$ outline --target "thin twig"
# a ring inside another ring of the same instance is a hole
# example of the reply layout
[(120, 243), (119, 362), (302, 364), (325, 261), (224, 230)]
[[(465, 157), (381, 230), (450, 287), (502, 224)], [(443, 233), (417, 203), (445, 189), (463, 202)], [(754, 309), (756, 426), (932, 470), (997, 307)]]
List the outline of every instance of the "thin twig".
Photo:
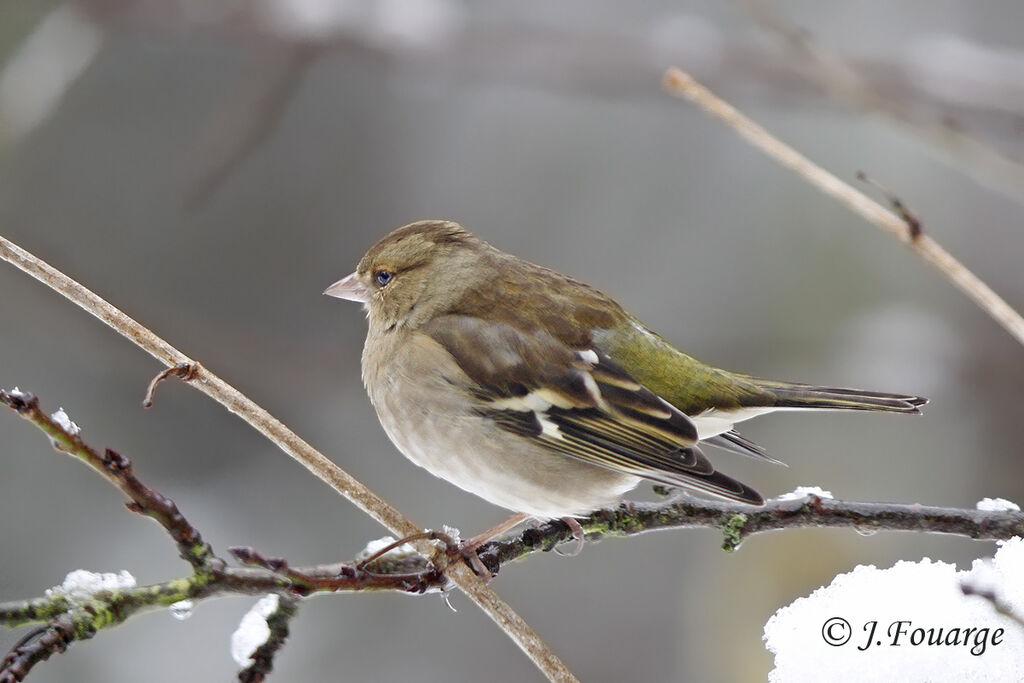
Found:
[[(168, 367), (190, 364), (198, 366), (196, 376), (190, 384), (236, 414), (312, 473), (396, 535), (409, 536), (423, 531), (386, 501), (328, 459), (249, 398), (84, 286), (0, 235), (0, 257), (42, 282), (102, 321)], [(456, 563), (447, 570), (453, 582), (505, 632), (530, 658), (551, 681), (576, 681), (575, 677), (527, 623), (506, 603), (465, 565)], [(423, 541), (422, 550), (429, 551), (430, 547)]]
[(150, 408), (153, 404), (155, 392), (160, 383), (164, 381), (173, 375), (187, 382), (196, 378), (199, 369), (197, 364), (179, 364), (179, 365), (167, 368), (155, 376), (150, 382), (145, 393), (142, 405), (145, 408)]
[(53, 620), (46, 626), (31, 633), (20, 641), (0, 662), (0, 683), (18, 683), (24, 679), (35, 665), (47, 659), (54, 654), (63, 653), (74, 639), (75, 619), (70, 613)]
[(912, 240), (905, 222), (892, 212), (825, 170), (777, 138), (706, 88), (680, 69), (672, 67), (664, 75), (664, 87), (672, 95), (692, 102), (704, 111), (727, 125), (743, 138), (783, 166), (791, 170), (814, 186), (869, 222), (900, 239), (936, 268), (987, 313), (1020, 343), (1024, 345), (1024, 319), (997, 294), (928, 235), (923, 234)]
[(304, 596), (319, 592), (392, 591), (414, 594), (422, 594), (447, 590), (451, 583), (429, 560), (418, 552), (404, 553), (400, 552), (392, 553), (374, 565), (371, 571), (363, 570), (358, 560), (351, 564), (338, 563), (305, 567), (292, 567), (284, 558), (264, 556), (250, 547), (233, 547), (228, 550), (244, 565), (265, 570), (286, 581), (290, 592)]
[(854, 63), (816, 41), (809, 32), (795, 25), (782, 15), (776, 4), (768, 0), (740, 0), (740, 4), (760, 26), (777, 35), (805, 72), (813, 72), (812, 78), (821, 89), (835, 98), (873, 113), (881, 114), (932, 146), (955, 167), (985, 186), (998, 190), (1019, 201), (1024, 197), (1024, 163), (1006, 155), (994, 145), (970, 135), (947, 116), (925, 116), (915, 102), (903, 103), (892, 97), (884, 97), (878, 89)]
[(857, 179), (874, 187), (880, 191), (889, 203), (892, 209), (906, 225), (908, 230), (908, 236), (911, 242), (916, 241), (923, 233), (922, 222), (915, 212), (910, 209), (903, 200), (865, 172), (861, 170), (856, 173)]
[[(97, 592), (86, 598), (67, 598), (58, 589), (36, 598), (0, 603), (0, 625), (11, 628), (43, 623), (43, 628), (30, 633), (28, 638), (14, 647), (0, 663), (0, 683), (22, 680), (29, 670), (55, 652), (54, 647), (59, 646), (61, 652), (74, 642), (91, 638), (100, 630), (114, 627), (134, 616), (163, 609), (186, 600), (197, 602), (207, 599), (226, 596), (278, 594), (280, 602), (295, 604), (297, 599), (315, 593), (366, 591), (396, 591), (417, 594), (444, 591), (449, 582), (439, 572), (424, 570), (419, 577), (403, 574), (391, 575), (357, 571), (352, 564), (335, 564), (292, 570), (304, 578), (300, 582), (266, 569), (226, 567), (209, 573), (174, 579), (161, 583)], [(284, 640), (277, 640), (274, 650), (279, 649)]]
[(962, 593), (966, 596), (976, 596), (980, 597), (988, 602), (996, 612), (1014, 621), (1019, 627), (1024, 628), (1024, 618), (1014, 608), (1009, 602), (996, 593), (994, 589), (987, 587), (981, 587), (967, 581), (963, 581), (960, 585)]
[(170, 499), (157, 493), (144, 485), (133, 473), (131, 460), (108, 448), (103, 455), (82, 440), (77, 428), (69, 428), (72, 423), (65, 417), (66, 426), (40, 409), (37, 397), (24, 392), (10, 392), (0, 389), (0, 403), (13, 409), (22, 417), (31, 422), (47, 435), (56, 449), (70, 454), (82, 460), (124, 493), (132, 501), (126, 505), (131, 510), (154, 519), (169, 533), (177, 546), (180, 556), (198, 572), (210, 570), (215, 560), (212, 549), (202, 538), (198, 531), (189, 523)]
[[(62, 410), (51, 416), (41, 409), (37, 398), (28, 392), (0, 390), (0, 405), (7, 406), (41, 430), (58, 452), (70, 454), (89, 466), (131, 499), (128, 508), (152, 518), (162, 525), (178, 546), (180, 555), (193, 566), (193, 575), (150, 586), (100, 590), (85, 596), (55, 588), (42, 597), (0, 604), (0, 624), (12, 627), (41, 623), (47, 624), (25, 635), (0, 662), (0, 683), (22, 680), (34, 666), (78, 640), (91, 638), (98, 630), (118, 625), (132, 615), (178, 603), (226, 594), (264, 594), (271, 591), (279, 596), (277, 612), (268, 619), (272, 637), (253, 654), (254, 664), (241, 672), (239, 680), (262, 681), (271, 668), (273, 657), (283, 644), (299, 598), (317, 592), (384, 590), (418, 593), (446, 591), (451, 585), (444, 573), (452, 560), (462, 559), (456, 551), (440, 569), (415, 551), (389, 554), (376, 560), (293, 569), (283, 559), (265, 558), (249, 548), (232, 549), (234, 556), (254, 569), (228, 567), (178, 509), (174, 501), (143, 484), (133, 472), (130, 460), (107, 448), (104, 455), (83, 440), (79, 429)], [(372, 570), (363, 570), (366, 564), (372, 564)]]

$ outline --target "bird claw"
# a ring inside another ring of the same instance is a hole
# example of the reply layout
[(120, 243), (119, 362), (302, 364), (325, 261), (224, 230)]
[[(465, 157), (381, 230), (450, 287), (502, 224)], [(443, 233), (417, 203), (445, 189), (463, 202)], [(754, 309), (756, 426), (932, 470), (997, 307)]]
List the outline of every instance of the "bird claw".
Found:
[(560, 520), (567, 525), (572, 532), (574, 543), (573, 549), (569, 551), (563, 551), (556, 547), (554, 548), (554, 552), (560, 556), (565, 557), (574, 557), (580, 554), (583, 548), (585, 540), (585, 531), (576, 518), (570, 517), (564, 517)]

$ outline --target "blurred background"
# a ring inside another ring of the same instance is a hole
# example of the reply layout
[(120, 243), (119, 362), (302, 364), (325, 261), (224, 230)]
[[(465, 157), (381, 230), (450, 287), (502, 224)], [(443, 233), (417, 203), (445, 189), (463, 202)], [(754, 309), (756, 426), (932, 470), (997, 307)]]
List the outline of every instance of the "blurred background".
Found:
[[(745, 424), (743, 432), (791, 466), (775, 468), (716, 451), (716, 463), (769, 496), (816, 484), (843, 498), (970, 507), (986, 495), (1024, 501), (1021, 347), (918, 257), (762, 156), (724, 127), (660, 91), (663, 68), (678, 64), (812, 158), (850, 182), (862, 168), (919, 212), (927, 230), (1019, 309), (1024, 305), (1022, 205), (1024, 194), (1024, 7), (1019, 2), (665, 2), (464, 2), (457, 0), (85, 0), (67, 3), (8, 0), (0, 5), (0, 233), (84, 283), (246, 393), (421, 525), (477, 532), (505, 514), (411, 465), (387, 441), (359, 382), (359, 356), (366, 324), (357, 306), (320, 296), (385, 231), (420, 218), (452, 218), (506, 251), (577, 276), (612, 294), (666, 338), (704, 361), (766, 377), (921, 394), (933, 398), (922, 419), (856, 414), (780, 415)], [(574, 559), (540, 555), (504, 568), (493, 585), (584, 681), (761, 680), (773, 664), (761, 641), (762, 626), (775, 610), (858, 565), (932, 558), (965, 565), (994, 551), (993, 544), (935, 535), (803, 530), (757, 536), (727, 555), (716, 532), (696, 529), (590, 544)], [(0, 386), (35, 391), (49, 411), (64, 407), (90, 443), (128, 455), (147, 484), (172, 497), (217, 551), (244, 544), (302, 565), (349, 558), (384, 531), (215, 403), (175, 381), (165, 384), (149, 412), (139, 407), (147, 381), (162, 368), (130, 343), (10, 266), (0, 267)], [(130, 570), (142, 584), (183, 576), (187, 569), (160, 528), (124, 511), (119, 494), (86, 468), (54, 453), (32, 426), (0, 413), (0, 601), (39, 595), (73, 569)], [(453, 614), (438, 597), (345, 595), (318, 597), (302, 607), (273, 681), (539, 681), (529, 661), (460, 594)], [(37, 667), (32, 681), (223, 681), (234, 676), (228, 638), (254, 600), (234, 598), (201, 603), (184, 623), (163, 612), (141, 616)], [(1, 632), (0, 649), (7, 650), (22, 633)]]

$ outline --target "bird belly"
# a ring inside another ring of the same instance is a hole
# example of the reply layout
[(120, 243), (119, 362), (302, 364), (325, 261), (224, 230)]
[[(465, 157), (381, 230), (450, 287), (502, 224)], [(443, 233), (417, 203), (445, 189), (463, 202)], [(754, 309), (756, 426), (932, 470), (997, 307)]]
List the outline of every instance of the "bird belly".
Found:
[(583, 514), (616, 503), (621, 495), (634, 487), (640, 479), (584, 463), (544, 448), (523, 442), (520, 438), (502, 431), (484, 418), (472, 416), (456, 418), (430, 411), (410, 423), (405, 415), (402, 425), (382, 419), (385, 430), (398, 449), (412, 461), (439, 477), (496, 505), (539, 518), (554, 518)]
[(496, 505), (544, 519), (583, 514), (616, 503), (621, 495), (637, 485), (639, 478), (583, 462), (550, 450), (503, 429), (491, 419), (475, 413), (466, 393), (459, 387), (468, 385), (468, 379), (447, 353), (435, 354), (428, 347), (419, 349), (420, 355), (428, 355), (430, 360), (397, 357), (385, 366), (372, 370), (377, 374), (366, 384), (382, 426), (395, 446), (410, 460), (441, 478)]

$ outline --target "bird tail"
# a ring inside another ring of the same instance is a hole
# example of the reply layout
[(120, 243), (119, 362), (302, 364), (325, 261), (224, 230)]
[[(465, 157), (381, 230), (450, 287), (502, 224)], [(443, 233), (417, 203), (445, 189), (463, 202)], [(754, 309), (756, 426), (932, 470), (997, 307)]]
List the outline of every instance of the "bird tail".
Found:
[(766, 395), (764, 404), (758, 401), (759, 405), (781, 409), (810, 409), (880, 411), (919, 415), (921, 406), (927, 403), (928, 399), (917, 396), (866, 391), (855, 389), (826, 387), (803, 384), (771, 381), (751, 378), (753, 384)]

